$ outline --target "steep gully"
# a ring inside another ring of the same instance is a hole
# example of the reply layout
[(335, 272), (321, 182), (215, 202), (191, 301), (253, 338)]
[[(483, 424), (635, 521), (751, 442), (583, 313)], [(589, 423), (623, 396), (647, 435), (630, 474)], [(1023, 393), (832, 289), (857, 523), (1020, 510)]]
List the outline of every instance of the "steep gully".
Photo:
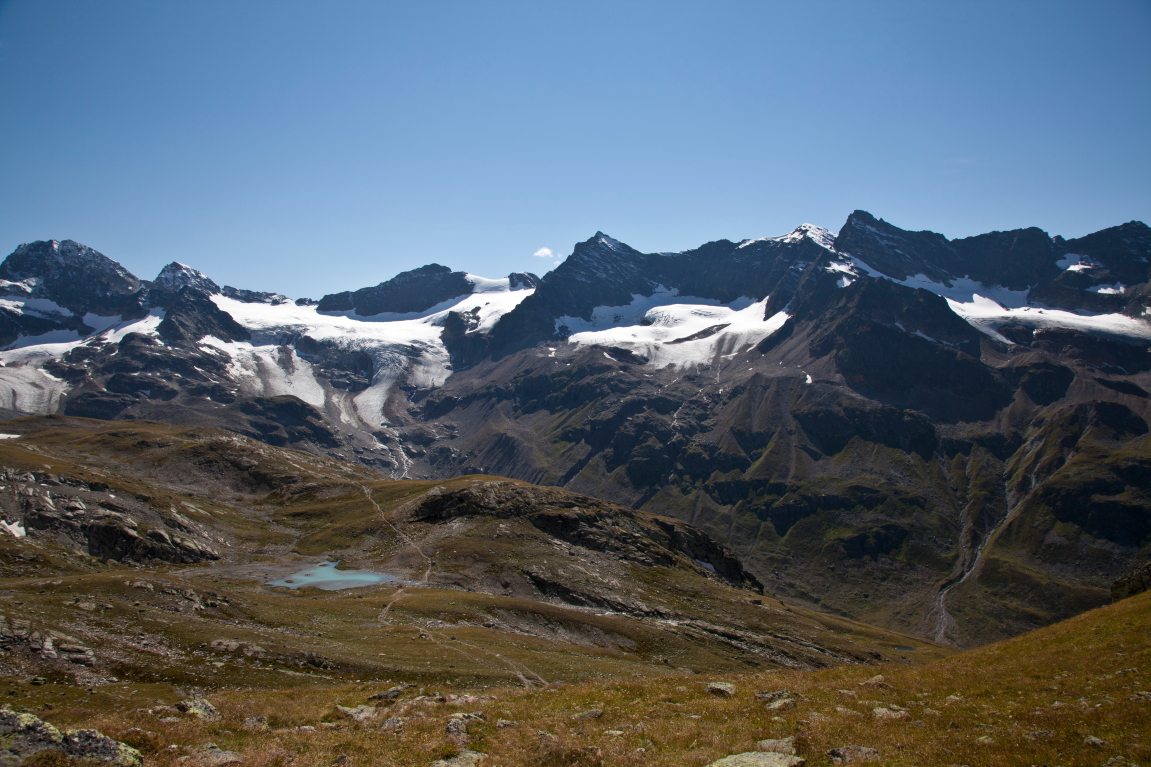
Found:
[[(920, 634), (929, 637), (934, 641), (946, 644), (956, 644), (947, 637), (958, 629), (958, 624), (947, 610), (946, 601), (951, 592), (980, 571), (986, 549), (996, 538), (1001, 530), (1014, 519), (1030, 495), (1030, 491), (1015, 503), (1008, 505), (1007, 511), (998, 523), (992, 527), (973, 550), (974, 537), (966, 528), (960, 538), (959, 564), (956, 572), (941, 581), (933, 598), (929, 609), (921, 623)], [(1038, 483), (1032, 474), (1031, 481), (1032, 489)], [(964, 508), (964, 517), (967, 517), (968, 508)], [(968, 519), (968, 525), (973, 526), (973, 520)], [(1007, 470), (1005, 466), (1004, 472), (1006, 480)]]

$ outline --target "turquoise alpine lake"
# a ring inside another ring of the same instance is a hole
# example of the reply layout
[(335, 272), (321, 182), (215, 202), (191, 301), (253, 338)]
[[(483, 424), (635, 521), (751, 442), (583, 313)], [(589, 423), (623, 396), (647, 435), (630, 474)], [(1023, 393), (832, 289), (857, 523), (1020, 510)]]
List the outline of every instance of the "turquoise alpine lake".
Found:
[(400, 580), (394, 576), (365, 570), (337, 570), (338, 561), (328, 561), (290, 575), (280, 580), (270, 582), (269, 586), (281, 586), (293, 589), (305, 586), (311, 586), (324, 590), (335, 590), (372, 585)]

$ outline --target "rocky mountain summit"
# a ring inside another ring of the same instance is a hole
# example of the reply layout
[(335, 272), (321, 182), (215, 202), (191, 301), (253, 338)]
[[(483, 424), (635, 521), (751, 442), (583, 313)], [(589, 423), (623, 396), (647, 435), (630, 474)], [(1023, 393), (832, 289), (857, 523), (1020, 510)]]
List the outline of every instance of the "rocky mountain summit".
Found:
[[(394, 478), (444, 478), (476, 472), (547, 485), (694, 524), (725, 545), (768, 590), (802, 604), (958, 644), (975, 644), (1054, 621), (1107, 601), (1111, 582), (1151, 553), (1151, 436), (1151, 229), (1136, 221), (1070, 240), (1032, 228), (952, 240), (934, 232), (909, 231), (857, 210), (837, 233), (806, 224), (785, 235), (735, 242), (721, 239), (681, 253), (643, 253), (599, 232), (542, 279), (524, 273), (493, 281), (432, 264), (369, 287), (309, 300), (223, 287), (188, 266), (170, 264), (153, 282), (139, 280), (102, 255), (70, 241), (24, 244), (0, 266), (2, 272), (0, 406), (13, 411), (218, 426), (265, 442), (351, 460)], [(485, 515), (487, 506), (459, 500), (467, 520)]]

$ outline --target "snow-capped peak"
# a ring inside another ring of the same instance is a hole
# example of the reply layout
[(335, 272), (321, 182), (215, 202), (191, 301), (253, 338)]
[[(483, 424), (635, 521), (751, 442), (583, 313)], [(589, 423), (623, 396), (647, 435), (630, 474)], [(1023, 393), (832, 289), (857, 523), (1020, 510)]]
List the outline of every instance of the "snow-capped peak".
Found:
[(176, 293), (183, 287), (190, 286), (210, 294), (219, 294), (221, 290), (217, 284), (200, 271), (179, 262), (172, 262), (164, 267), (154, 281), (153, 286), (157, 291)]
[(614, 249), (619, 248), (622, 244), (617, 240), (597, 230), (594, 239), (598, 242), (605, 244), (609, 247)]
[(738, 247), (742, 248), (757, 242), (771, 241), (785, 243), (793, 243), (808, 239), (825, 249), (832, 251), (836, 235), (824, 228), (808, 223), (804, 223), (797, 227), (789, 233), (778, 236), (753, 239), (742, 242)]

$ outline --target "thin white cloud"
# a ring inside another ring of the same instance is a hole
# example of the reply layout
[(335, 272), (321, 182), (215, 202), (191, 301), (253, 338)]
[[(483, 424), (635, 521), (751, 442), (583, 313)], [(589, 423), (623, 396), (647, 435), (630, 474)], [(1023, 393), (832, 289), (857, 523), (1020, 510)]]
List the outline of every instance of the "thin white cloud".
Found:
[(550, 258), (554, 257), (554, 253), (551, 249), (546, 247), (542, 247), (533, 254), (534, 256), (544, 258)]

